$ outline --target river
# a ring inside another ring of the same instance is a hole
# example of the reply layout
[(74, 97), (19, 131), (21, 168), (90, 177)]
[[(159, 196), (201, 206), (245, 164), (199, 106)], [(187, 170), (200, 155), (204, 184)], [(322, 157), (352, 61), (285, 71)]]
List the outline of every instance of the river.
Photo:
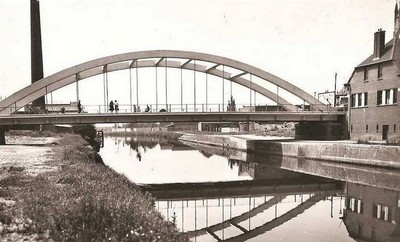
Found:
[(163, 140), (148, 138), (137, 138), (105, 137), (105, 146), (100, 152), (105, 164), (150, 192), (156, 197), (155, 206), (166, 219), (175, 224), (179, 231), (188, 234), (192, 241), (353, 241), (360, 239), (374, 241), (388, 240), (399, 241), (400, 199), (398, 195), (400, 190), (400, 172), (394, 171), (309, 160), (269, 156), (261, 153), (249, 154), (240, 151), (197, 145), (186, 145), (176, 141), (170, 142)]

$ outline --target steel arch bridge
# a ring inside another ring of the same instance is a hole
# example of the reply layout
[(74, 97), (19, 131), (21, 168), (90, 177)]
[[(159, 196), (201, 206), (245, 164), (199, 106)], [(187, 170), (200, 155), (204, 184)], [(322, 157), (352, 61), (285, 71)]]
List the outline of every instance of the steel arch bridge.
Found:
[[(40, 97), (57, 90), (68, 85), (90, 77), (110, 72), (135, 68), (155, 67), (176, 68), (184, 70), (191, 70), (195, 72), (200, 72), (212, 75), (239, 84), (260, 94), (275, 102), (287, 111), (299, 111), (294, 105), (277, 94), (251, 81), (251, 77), (255, 76), (267, 83), (271, 83), (287, 91), (310, 105), (314, 111), (318, 111), (322, 112), (329, 111), (329, 107), (301, 89), (286, 81), (270, 73), (253, 66), (231, 59), (214, 55), (196, 52), (172, 50), (152, 50), (127, 53), (109, 56), (89, 61), (66, 69), (42, 79), (18, 91), (7, 98), (0, 102), (0, 114), (11, 114)], [(232, 68), (239, 71), (239, 74), (234, 75), (224, 70), (224, 67)], [(210, 66), (196, 64), (196, 60), (211, 63)], [(249, 74), (250, 78), (243, 77)], [(330, 108), (332, 112), (335, 109)]]

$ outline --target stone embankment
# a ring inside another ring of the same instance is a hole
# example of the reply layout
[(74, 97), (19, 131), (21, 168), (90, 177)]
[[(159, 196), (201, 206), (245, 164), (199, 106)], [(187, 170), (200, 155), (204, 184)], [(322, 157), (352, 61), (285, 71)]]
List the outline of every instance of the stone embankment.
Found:
[(285, 139), (274, 137), (243, 136), (239, 135), (184, 135), (179, 139), (183, 141), (207, 145), (216, 146), (250, 152), (260, 152), (271, 155), (277, 155), (307, 159), (319, 160), (335, 162), (340, 162), (361, 165), (365, 165), (377, 167), (391, 168), (400, 169), (400, 146), (378, 145), (356, 144), (356, 142), (350, 141), (299, 141), (291, 139)]

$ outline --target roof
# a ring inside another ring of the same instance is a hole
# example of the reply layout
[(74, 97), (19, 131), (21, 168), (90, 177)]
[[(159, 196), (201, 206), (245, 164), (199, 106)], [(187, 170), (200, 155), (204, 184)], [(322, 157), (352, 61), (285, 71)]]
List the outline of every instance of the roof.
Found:
[(395, 49), (394, 46), (399, 45), (394, 41), (398, 42), (398, 38), (394, 38), (389, 41), (389, 42), (385, 44), (384, 52), (381, 58), (375, 58), (374, 54), (373, 54), (366, 59), (356, 67), (363, 67), (369, 65), (393, 60), (394, 54), (395, 53), (393, 53)]

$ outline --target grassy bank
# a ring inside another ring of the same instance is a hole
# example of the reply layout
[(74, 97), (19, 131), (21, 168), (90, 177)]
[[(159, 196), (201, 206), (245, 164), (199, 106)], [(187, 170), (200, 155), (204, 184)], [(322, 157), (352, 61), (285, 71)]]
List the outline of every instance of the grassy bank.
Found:
[(0, 197), (5, 198), (0, 204), (0, 221), (2, 225), (2, 237), (13, 239), (10, 235), (15, 233), (35, 239), (50, 239), (58, 241), (187, 241), (172, 224), (166, 222), (153, 206), (153, 200), (149, 194), (142, 194), (139, 188), (123, 176), (116, 173), (100, 163), (96, 153), (80, 136), (67, 134), (62, 137), (57, 144), (53, 146), (54, 155), (48, 165), (60, 168), (55, 171), (43, 173), (34, 177), (27, 175), (22, 167), (10, 167), (2, 170), (8, 174), (0, 180)]

